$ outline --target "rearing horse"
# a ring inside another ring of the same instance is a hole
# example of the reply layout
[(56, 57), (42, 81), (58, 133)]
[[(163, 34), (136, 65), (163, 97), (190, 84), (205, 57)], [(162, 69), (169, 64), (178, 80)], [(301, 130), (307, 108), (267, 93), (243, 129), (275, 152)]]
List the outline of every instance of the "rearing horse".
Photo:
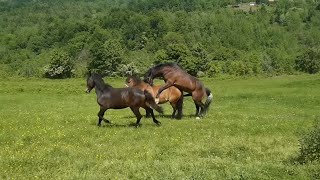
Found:
[[(210, 90), (204, 86), (200, 80), (192, 76), (175, 63), (166, 63), (162, 64), (159, 64), (149, 69), (144, 76), (145, 81), (152, 85), (153, 83), (153, 79), (157, 77), (161, 77), (165, 80), (165, 85), (159, 88), (156, 98), (159, 98), (159, 94), (164, 90), (172, 86), (174, 86), (183, 91), (190, 93), (196, 106), (196, 114), (197, 118), (199, 117), (203, 117), (206, 113), (212, 101), (213, 96)], [(207, 96), (205, 103), (201, 101)]]
[[(159, 104), (164, 104), (162, 103), (170, 102), (171, 105), (173, 110), (172, 117), (171, 115), (172, 118), (181, 119), (182, 115), (183, 97), (183, 96), (182, 92), (178, 89), (176, 87), (172, 86), (162, 92), (159, 97)], [(143, 90), (147, 90), (155, 98), (156, 94), (161, 86), (157, 85), (158, 86), (152, 86), (149, 84), (143, 81), (136, 75), (129, 75), (125, 81), (125, 85), (129, 87), (132, 87), (137, 88)], [(148, 117), (148, 112), (147, 115)]]

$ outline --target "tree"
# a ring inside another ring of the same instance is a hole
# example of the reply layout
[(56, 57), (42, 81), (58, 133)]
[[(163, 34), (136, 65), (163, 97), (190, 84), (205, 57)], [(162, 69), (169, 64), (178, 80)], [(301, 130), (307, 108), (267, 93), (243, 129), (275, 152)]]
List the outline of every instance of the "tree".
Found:
[(296, 64), (296, 69), (300, 71), (306, 72), (312, 74), (316, 73), (320, 71), (320, 52), (319, 48), (310, 48), (306, 50), (302, 55), (298, 56), (295, 62)]
[(103, 44), (99, 43), (95, 44), (91, 51), (93, 57), (91, 62), (89, 63), (88, 68), (88, 69), (93, 71), (96, 72), (101, 73), (107, 76), (115, 76), (119, 75), (118, 71), (121, 64), (124, 64), (123, 54), (123, 50), (121, 44), (119, 40), (108, 40)]

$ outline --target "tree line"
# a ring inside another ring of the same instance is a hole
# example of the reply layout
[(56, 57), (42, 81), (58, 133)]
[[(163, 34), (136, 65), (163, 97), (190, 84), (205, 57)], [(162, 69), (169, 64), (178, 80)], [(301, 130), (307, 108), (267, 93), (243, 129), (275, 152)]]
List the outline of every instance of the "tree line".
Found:
[[(59, 0), (55, 1), (43, 0), (7, 0), (0, 2), (0, 72), (1, 76), (45, 77), (52, 78), (83, 77), (89, 69), (110, 76), (124, 76), (129, 73), (143, 73), (152, 65), (165, 62), (176, 62), (193, 75), (213, 77), (225, 74), (240, 76), (265, 74), (270, 75), (292, 74), (297, 72), (318, 73), (320, 66), (320, 4), (318, 0), (294, 1), (279, 0), (270, 5), (265, 1), (257, 1), (257, 6), (253, 7), (249, 6), (247, 1), (227, 0), (159, 0)], [(232, 7), (236, 4), (240, 4), (240, 8)]]

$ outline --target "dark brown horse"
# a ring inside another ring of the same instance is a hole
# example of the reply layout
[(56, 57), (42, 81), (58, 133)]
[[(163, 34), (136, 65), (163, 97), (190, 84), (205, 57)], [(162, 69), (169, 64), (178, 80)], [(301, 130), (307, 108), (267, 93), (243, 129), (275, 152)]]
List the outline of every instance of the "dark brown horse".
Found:
[[(159, 98), (160, 93), (164, 90), (172, 86), (176, 87), (182, 91), (188, 92), (191, 95), (196, 106), (196, 114), (197, 118), (204, 116), (207, 112), (210, 104), (211, 104), (213, 96), (210, 90), (204, 86), (200, 80), (192, 76), (175, 63), (163, 63), (165, 64), (160, 64), (153, 67), (148, 70), (145, 75), (144, 78), (145, 81), (152, 85), (153, 83), (153, 79), (157, 77), (162, 77), (166, 83), (158, 91), (156, 98)], [(207, 96), (205, 103), (201, 101)]]
[(94, 88), (97, 95), (97, 102), (100, 106), (100, 110), (98, 114), (99, 119), (98, 120), (98, 126), (101, 126), (101, 120), (105, 121), (106, 123), (110, 123), (110, 121), (104, 118), (105, 111), (109, 109), (121, 109), (129, 107), (135, 115), (137, 119), (136, 126), (138, 126), (142, 116), (139, 111), (140, 106), (141, 107), (151, 114), (154, 123), (160, 126), (160, 122), (156, 120), (153, 111), (153, 109), (161, 113), (163, 112), (161, 107), (156, 104), (154, 99), (151, 94), (147, 91), (143, 91), (139, 89), (135, 88), (113, 88), (110, 84), (105, 84), (101, 76), (97, 74), (91, 74), (87, 79), (87, 88), (86, 92), (88, 93)]
[[(183, 96), (181, 91), (175, 87), (172, 86), (162, 91), (159, 96), (159, 104), (164, 104), (162, 103), (170, 102), (171, 105), (173, 109), (172, 118), (174, 118), (181, 119), (182, 115)], [(137, 88), (143, 90), (147, 90), (154, 98), (161, 86), (152, 86), (149, 84), (141, 80), (138, 76), (134, 75), (129, 75), (125, 81), (126, 86), (131, 87)]]

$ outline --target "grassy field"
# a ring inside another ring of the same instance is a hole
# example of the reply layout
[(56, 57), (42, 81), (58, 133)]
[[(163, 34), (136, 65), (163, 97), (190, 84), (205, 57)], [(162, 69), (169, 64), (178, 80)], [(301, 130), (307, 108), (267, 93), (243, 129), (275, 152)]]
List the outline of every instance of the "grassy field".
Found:
[[(230, 79), (207, 79), (203, 80), (206, 86), (212, 90), (215, 96), (214, 101), (207, 116), (199, 121), (194, 118), (195, 108), (189, 96), (185, 98), (184, 109), (184, 118), (180, 120), (173, 120), (167, 117), (172, 113), (170, 105), (164, 105), (165, 116), (156, 116), (162, 124), (159, 128), (150, 119), (142, 118), (142, 127), (136, 128), (129, 125), (136, 121), (133, 113), (128, 109), (107, 111), (106, 117), (112, 121), (112, 125), (104, 124), (100, 128), (96, 126), (98, 108), (95, 92), (84, 94), (86, 84), (84, 79), (55, 80), (35, 79), (0, 79), (0, 179), (160, 179), (315, 179), (320, 178), (320, 163), (298, 164), (293, 161), (299, 151), (299, 137), (313, 126), (314, 121), (319, 120), (320, 90), (320, 75), (302, 75), (266, 78)], [(116, 87), (122, 87), (124, 83), (124, 79), (106, 79), (108, 83)]]

